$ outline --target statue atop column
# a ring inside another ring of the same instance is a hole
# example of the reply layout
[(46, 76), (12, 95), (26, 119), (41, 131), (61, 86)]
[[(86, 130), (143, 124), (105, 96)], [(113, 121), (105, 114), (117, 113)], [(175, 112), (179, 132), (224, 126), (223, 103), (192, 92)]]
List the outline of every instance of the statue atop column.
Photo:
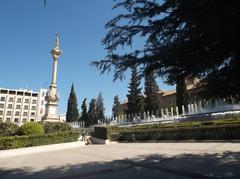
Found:
[(51, 53), (53, 58), (53, 62), (52, 79), (51, 84), (47, 93), (46, 98), (45, 98), (47, 102), (46, 107), (45, 115), (43, 118), (44, 121), (53, 122), (58, 122), (59, 120), (59, 118), (57, 114), (57, 108), (58, 104), (57, 103), (59, 100), (59, 94), (57, 90), (57, 66), (59, 57), (62, 53), (61, 48), (60, 50), (59, 43), (58, 34), (56, 34), (55, 45), (51, 50), (50, 54)]

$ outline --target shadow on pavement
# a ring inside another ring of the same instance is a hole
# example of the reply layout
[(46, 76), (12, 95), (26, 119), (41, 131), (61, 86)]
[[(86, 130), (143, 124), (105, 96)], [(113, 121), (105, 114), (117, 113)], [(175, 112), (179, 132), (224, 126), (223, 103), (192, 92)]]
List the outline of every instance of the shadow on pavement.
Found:
[[(129, 178), (133, 179), (136, 178), (141, 179), (145, 178), (149, 179), (154, 178), (192, 178), (196, 179), (205, 178), (240, 178), (240, 153), (228, 152), (220, 154), (191, 154), (177, 155), (173, 157), (170, 157), (163, 155), (156, 154), (139, 156), (136, 158), (127, 158), (123, 160), (114, 160), (110, 162), (93, 162), (76, 165), (67, 165), (60, 167), (55, 167), (53, 166), (40, 171), (34, 171), (30, 168), (23, 168), (11, 170), (5, 169), (1, 165), (0, 172), (0, 179), (14, 178), (23, 179), (30, 178), (36, 179), (39, 178), (43, 178), (47, 179), (52, 178), (59, 178), (63, 179), (68, 178), (89, 178), (96, 179), (100, 178), (107, 179)], [(78, 161), (81, 161), (80, 157)]]

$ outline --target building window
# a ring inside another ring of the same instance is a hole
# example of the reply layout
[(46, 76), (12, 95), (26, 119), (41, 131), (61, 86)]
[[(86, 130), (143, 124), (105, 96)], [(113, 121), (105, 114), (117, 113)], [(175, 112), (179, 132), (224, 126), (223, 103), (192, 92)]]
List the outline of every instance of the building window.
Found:
[(4, 108), (4, 104), (0, 104), (0, 108)]
[(41, 103), (42, 107), (44, 104), (44, 100), (42, 100)]
[(20, 105), (16, 105), (16, 109), (20, 109)]
[(45, 92), (42, 92), (42, 97), (46, 96), (45, 95)]
[(32, 111), (31, 116), (35, 116), (35, 113), (33, 112)]
[(41, 109), (40, 112), (40, 114), (43, 114), (43, 109)]
[(22, 123), (26, 123), (26, 118), (23, 118), (22, 121)]
[(34, 119), (30, 119), (31, 122), (34, 122)]
[(24, 111), (23, 116), (27, 116), (27, 112), (25, 112)]
[(3, 111), (0, 111), (0, 115), (3, 115)]
[(29, 103), (29, 99), (25, 99), (25, 103)]
[(16, 111), (15, 114), (15, 116), (20, 116), (20, 112), (18, 111)]
[(13, 107), (13, 105), (12, 104), (8, 104), (8, 109), (12, 109)]
[(7, 111), (7, 115), (6, 113), (7, 116), (11, 116), (12, 112), (11, 114), (11, 111)]
[(17, 102), (20, 103), (21, 103), (21, 98), (17, 98)]
[(10, 122), (10, 118), (6, 118), (6, 122)]
[(16, 117), (14, 120), (15, 123), (18, 123), (19, 121), (18, 117), (17, 119)]
[(24, 110), (28, 110), (28, 105), (24, 105)]
[(32, 110), (36, 110), (36, 106), (32, 106), (31, 110), (32, 108)]
[(5, 101), (5, 97), (1, 97), (0, 101)]
[(8, 100), (8, 102), (13, 102), (13, 97), (10, 97)]
[(32, 104), (36, 104), (36, 100), (32, 100)]

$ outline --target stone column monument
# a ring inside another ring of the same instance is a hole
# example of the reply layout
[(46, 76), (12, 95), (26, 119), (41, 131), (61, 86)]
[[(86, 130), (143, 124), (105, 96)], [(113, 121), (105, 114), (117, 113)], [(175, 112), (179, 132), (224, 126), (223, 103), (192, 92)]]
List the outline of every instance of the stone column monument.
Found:
[(57, 114), (57, 108), (58, 104), (57, 103), (59, 99), (59, 94), (57, 90), (57, 86), (56, 82), (57, 78), (57, 69), (58, 59), (59, 57), (62, 53), (61, 49), (59, 47), (59, 43), (58, 34), (56, 34), (55, 48), (54, 46), (51, 50), (51, 52), (53, 59), (53, 64), (52, 79), (51, 84), (47, 93), (46, 98), (45, 98), (47, 102), (46, 106), (45, 115), (43, 118), (44, 121), (49, 122), (58, 122), (59, 120), (59, 118)]

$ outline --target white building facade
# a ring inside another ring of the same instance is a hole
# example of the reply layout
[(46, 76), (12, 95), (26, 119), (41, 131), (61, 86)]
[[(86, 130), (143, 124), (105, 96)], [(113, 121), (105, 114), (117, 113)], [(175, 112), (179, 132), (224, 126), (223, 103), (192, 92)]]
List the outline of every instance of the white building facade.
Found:
[(20, 125), (26, 122), (32, 121), (34, 122), (41, 121), (41, 120), (45, 113), (45, 107), (46, 103), (45, 99), (47, 91), (47, 89), (42, 89), (41, 88), (39, 92), (34, 92), (30, 90), (24, 89), (12, 89), (0, 88), (0, 121), (5, 122), (12, 122), (17, 124)]

